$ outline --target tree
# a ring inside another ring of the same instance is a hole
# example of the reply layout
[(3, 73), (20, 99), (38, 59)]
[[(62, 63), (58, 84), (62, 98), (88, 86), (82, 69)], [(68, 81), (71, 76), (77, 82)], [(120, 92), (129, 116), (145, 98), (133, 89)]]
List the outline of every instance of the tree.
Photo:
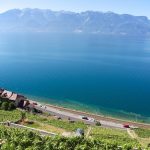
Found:
[(3, 102), (0, 100), (0, 108)]
[(3, 102), (1, 106), (1, 109), (4, 110), (8, 110), (9, 106), (9, 103), (7, 102)]
[(21, 122), (25, 122), (24, 121), (26, 118), (26, 112), (22, 112), (21, 110), (21, 120), (20, 118)]
[(15, 107), (14, 103), (10, 102), (12, 103), (9, 103), (9, 105), (8, 110), (12, 110), (16, 109), (16, 105)]
[(97, 120), (95, 125), (97, 126), (101, 126), (101, 123), (98, 121)]

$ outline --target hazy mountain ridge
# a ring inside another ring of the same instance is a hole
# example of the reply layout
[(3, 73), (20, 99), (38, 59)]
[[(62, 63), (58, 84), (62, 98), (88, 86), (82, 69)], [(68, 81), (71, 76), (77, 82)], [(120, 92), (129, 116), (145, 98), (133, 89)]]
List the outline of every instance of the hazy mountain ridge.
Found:
[(13, 9), (8, 11), (1, 14), (0, 15), (0, 32), (31, 32), (29, 31), (36, 32), (66, 32), (73, 33), (71, 32), (84, 33), (91, 33), (104, 34), (125, 35), (150, 35), (150, 21), (147, 17), (143, 16), (134, 16), (126, 14), (124, 14), (120, 15), (112, 12), (108, 12), (104, 13), (100, 12), (89, 11), (78, 13), (63, 11), (56, 11), (37, 9), (32, 9), (26, 8), (28, 9)]

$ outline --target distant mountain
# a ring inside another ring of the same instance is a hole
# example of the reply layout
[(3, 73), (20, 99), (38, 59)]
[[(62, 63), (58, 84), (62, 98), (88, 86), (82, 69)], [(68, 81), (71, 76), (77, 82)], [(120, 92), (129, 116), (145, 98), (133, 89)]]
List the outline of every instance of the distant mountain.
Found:
[(93, 33), (97, 34), (128, 35), (150, 35), (150, 21), (147, 17), (143, 16), (134, 16), (126, 14), (124, 14), (120, 15), (112, 12), (108, 12), (104, 13), (100, 12), (88, 11), (80, 13), (69, 12), (65, 11), (59, 11), (57, 12), (49, 10), (35, 9), (30, 9), (26, 8), (28, 9), (16, 9), (10, 10), (1, 14), (0, 15), (0, 32), (65, 32), (70, 33), (74, 32), (79, 33)]

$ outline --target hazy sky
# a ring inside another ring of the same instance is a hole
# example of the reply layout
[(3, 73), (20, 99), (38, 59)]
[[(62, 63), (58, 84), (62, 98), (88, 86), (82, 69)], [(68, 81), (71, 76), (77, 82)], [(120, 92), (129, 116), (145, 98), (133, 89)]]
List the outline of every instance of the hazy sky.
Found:
[(108, 11), (112, 11), (118, 13), (127, 13), (135, 15), (141, 15), (148, 16), (150, 19), (150, 0), (0, 0), (0, 12), (7, 11), (5, 10), (16, 8), (38, 8), (56, 10), (64, 10), (80, 12), (81, 11), (89, 10), (104, 11), (104, 12)]

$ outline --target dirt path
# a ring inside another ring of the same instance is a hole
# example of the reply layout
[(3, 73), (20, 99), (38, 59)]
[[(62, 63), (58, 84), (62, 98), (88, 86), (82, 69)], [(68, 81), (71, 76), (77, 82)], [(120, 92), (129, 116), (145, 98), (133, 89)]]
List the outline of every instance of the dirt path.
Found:
[(92, 129), (92, 127), (90, 125), (87, 130), (86, 138), (88, 138)]
[(134, 131), (135, 130), (127, 129), (127, 132), (131, 138), (135, 139), (139, 138), (138, 137)]
[(141, 138), (136, 134), (134, 130), (128, 129), (127, 128), (127, 132), (132, 139), (136, 139), (143, 147), (147, 147), (147, 146), (150, 142), (150, 138)]

